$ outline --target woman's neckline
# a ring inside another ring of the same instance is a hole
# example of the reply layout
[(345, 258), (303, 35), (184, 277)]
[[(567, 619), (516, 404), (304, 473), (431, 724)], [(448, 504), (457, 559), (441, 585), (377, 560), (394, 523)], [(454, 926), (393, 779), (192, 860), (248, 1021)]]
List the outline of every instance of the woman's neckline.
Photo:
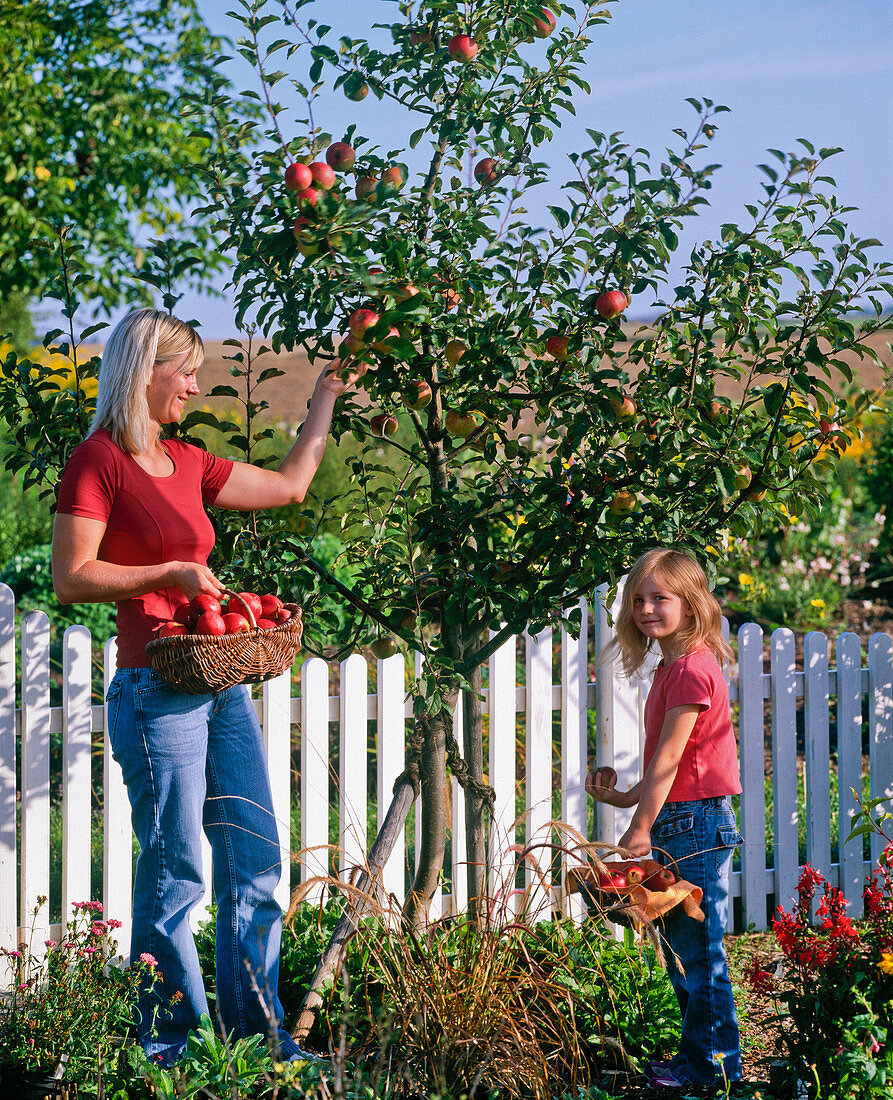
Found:
[(127, 454), (131, 460), (146, 476), (156, 480), (166, 480), (174, 476), (177, 471), (177, 466), (173, 457), (167, 447), (167, 440), (160, 439), (158, 442), (170, 464), (171, 468), (169, 472), (165, 474), (156, 474), (151, 472), (144, 467), (133, 454)]

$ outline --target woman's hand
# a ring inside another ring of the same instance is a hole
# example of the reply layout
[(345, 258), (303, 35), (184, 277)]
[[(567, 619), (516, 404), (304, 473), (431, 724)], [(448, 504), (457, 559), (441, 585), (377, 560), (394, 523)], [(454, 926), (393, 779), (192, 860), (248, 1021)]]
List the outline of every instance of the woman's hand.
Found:
[(175, 562), (171, 565), (174, 584), (191, 600), (202, 593), (214, 596), (219, 599), (225, 591), (225, 586), (212, 572), (207, 566), (198, 563), (180, 562)]
[(631, 858), (638, 859), (648, 856), (652, 849), (650, 831), (632, 824), (617, 843), (617, 847), (625, 849), (629, 852)]
[(350, 360), (346, 363), (342, 360), (338, 359), (324, 368), (320, 374), (315, 385), (315, 392), (319, 390), (329, 393), (332, 397), (337, 398), (349, 389), (354, 387), (359, 379), (365, 374), (367, 367), (365, 363), (358, 360)]

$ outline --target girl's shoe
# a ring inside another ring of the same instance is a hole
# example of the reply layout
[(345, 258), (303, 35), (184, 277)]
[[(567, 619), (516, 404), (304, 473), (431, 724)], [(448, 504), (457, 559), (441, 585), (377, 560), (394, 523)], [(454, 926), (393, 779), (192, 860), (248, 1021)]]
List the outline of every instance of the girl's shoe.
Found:
[(685, 1086), (683, 1082), (679, 1081), (670, 1068), (669, 1063), (661, 1062), (650, 1062), (645, 1069), (645, 1077), (647, 1085), (652, 1089), (675, 1090), (680, 1092)]

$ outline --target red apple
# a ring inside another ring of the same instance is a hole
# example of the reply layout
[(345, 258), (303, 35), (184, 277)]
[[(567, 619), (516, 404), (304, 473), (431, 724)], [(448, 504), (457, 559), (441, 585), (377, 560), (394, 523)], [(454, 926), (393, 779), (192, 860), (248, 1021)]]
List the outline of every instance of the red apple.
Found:
[(568, 337), (559, 335), (554, 335), (547, 338), (545, 343), (545, 347), (548, 354), (555, 359), (562, 361), (567, 360), (569, 356), (568, 349)]
[(604, 870), (599, 873), (598, 880), (598, 885), (602, 888), (606, 888), (618, 890), (622, 890), (628, 888), (628, 882), (626, 874), (622, 870), (616, 869), (612, 869), (610, 865), (606, 865)]
[(201, 615), (196, 624), (195, 632), (200, 635), (221, 636), (227, 632), (225, 620), (220, 614), (212, 612), (207, 612)]
[(367, 176), (359, 178), (355, 186), (355, 195), (358, 200), (364, 200), (371, 201), (372, 196), (375, 194), (378, 182), (377, 177)]
[(753, 481), (750, 488), (744, 494), (747, 501), (756, 503), (761, 501), (767, 496), (767, 489), (757, 481)]
[(235, 612), (229, 612), (223, 615), (222, 620), (227, 635), (245, 632), (251, 631), (251, 625), (248, 620), (243, 614), (239, 614)]
[(311, 171), (314, 184), (319, 188), (323, 190), (330, 190), (334, 185), (337, 178), (333, 169), (328, 163), (321, 161), (315, 161), (309, 166)]
[(188, 635), (189, 631), (186, 625), (176, 621), (169, 621), (162, 624), (157, 630), (155, 637), (160, 638)]
[(595, 305), (596, 312), (605, 319), (613, 319), (622, 313), (629, 304), (629, 299), (624, 292), (617, 290), (602, 293), (596, 298)]
[(643, 883), (646, 877), (644, 869), (638, 864), (627, 865), (625, 872), (627, 881), (630, 886), (634, 886)]
[(406, 177), (403, 168), (398, 165), (393, 165), (384, 171), (382, 175), (381, 180), (377, 187), (377, 195), (384, 196), (400, 190), (405, 182)]
[(306, 205), (313, 207), (316, 205), (319, 197), (319, 193), (314, 187), (308, 187), (304, 189), (296, 192), (296, 198), (302, 206)]
[(556, 18), (552, 12), (545, 8), (541, 10), (540, 17), (535, 19), (533, 23), (533, 32), (536, 37), (545, 38), (551, 35), (555, 28), (556, 24)]
[(310, 169), (306, 164), (299, 162), (295, 162), (287, 166), (285, 172), (284, 181), (287, 189), (293, 192), (299, 192), (309, 188), (312, 182), (312, 175)]
[(194, 622), (203, 614), (207, 612), (212, 612), (216, 614), (221, 614), (222, 609), (220, 601), (215, 597), (209, 594), (204, 593), (200, 593), (190, 602), (189, 606)]
[(271, 616), (276, 623), (280, 625), (288, 621), (292, 616), (292, 611), (284, 606), (282, 606)]
[(317, 255), (320, 250), (320, 244), (312, 229), (312, 223), (302, 215), (298, 215), (293, 224), (292, 229), (298, 250), (304, 257), (311, 257)]
[(416, 412), (431, 403), (433, 392), (431, 387), (427, 380), (420, 379), (411, 381), (407, 390), (403, 395), (403, 403), (406, 408)]
[(446, 414), (445, 425), (448, 432), (452, 435), (465, 438), (472, 434), (481, 422), (481, 414), (474, 410), (470, 410), (464, 413), (457, 410), (449, 410)]
[(273, 594), (263, 594), (259, 596), (261, 607), (261, 614), (268, 618), (273, 618), (275, 614), (282, 606), (282, 602), (280, 598)]
[(611, 405), (617, 419), (622, 421), (631, 419), (636, 415), (637, 407), (635, 401), (627, 395), (621, 391), (619, 394), (611, 397)]
[(391, 341), (394, 337), (399, 337), (401, 332), (394, 326), (390, 326), (388, 336), (381, 339), (375, 342), (374, 348), (379, 351), (386, 354), (392, 354), (393, 348)]
[(664, 867), (659, 870), (654, 872), (644, 880), (644, 885), (652, 891), (661, 892), (665, 891), (677, 881), (676, 876), (669, 868)]
[(720, 420), (727, 410), (726, 406), (717, 400), (713, 400), (704, 407), (704, 414), (707, 420), (714, 423)]
[(186, 626), (194, 625), (196, 616), (192, 615), (191, 606), (188, 602), (178, 606), (173, 613), (173, 621)]
[(380, 319), (378, 314), (372, 310), (365, 308), (361, 308), (354, 311), (349, 318), (349, 329), (351, 334), (356, 337), (362, 338), (368, 329), (374, 327)]
[(241, 614), (247, 618), (244, 605), (247, 605), (255, 619), (261, 617), (263, 613), (262, 605), (260, 597), (254, 593), (248, 592), (240, 592), (236, 596), (230, 597), (225, 606), (224, 610), (229, 613)]
[(478, 52), (478, 44), (469, 36), (465, 34), (457, 34), (448, 42), (448, 50), (450, 57), (454, 60), (464, 64), (474, 60)]
[(466, 345), (460, 340), (450, 340), (447, 344), (444, 350), (445, 357), (450, 364), (454, 366), (462, 359), (467, 349)]
[(490, 184), (494, 182), (498, 179), (498, 173), (496, 161), (492, 158), (488, 157), (479, 161), (474, 168), (474, 176), (477, 182), (482, 186)]
[(345, 170), (351, 168), (355, 162), (356, 154), (354, 149), (346, 142), (336, 142), (328, 147), (325, 154), (327, 163), (335, 170)]
[(399, 426), (396, 417), (390, 414), (381, 413), (375, 415), (370, 418), (370, 427), (374, 435), (385, 437), (394, 435), (397, 431)]
[(274, 629), (279, 625), (274, 620), (263, 617), (257, 620), (257, 628), (264, 630)]
[(620, 490), (614, 494), (608, 506), (610, 512), (619, 515), (625, 515), (630, 513), (637, 507), (637, 498), (635, 494), (624, 490)]
[(739, 491), (749, 487), (752, 477), (751, 468), (747, 465), (738, 465), (735, 470), (735, 474), (733, 483), (735, 488)]

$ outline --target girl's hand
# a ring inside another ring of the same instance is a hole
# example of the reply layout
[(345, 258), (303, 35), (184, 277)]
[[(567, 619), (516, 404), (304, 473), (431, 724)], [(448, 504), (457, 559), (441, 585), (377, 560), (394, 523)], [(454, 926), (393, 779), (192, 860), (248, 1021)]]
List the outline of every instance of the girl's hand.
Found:
[(652, 849), (651, 835), (649, 829), (643, 829), (632, 824), (618, 841), (616, 846), (627, 850), (633, 859), (639, 859), (648, 856)]
[(590, 771), (587, 775), (585, 782), (585, 790), (597, 801), (613, 804), (613, 796), (616, 792), (617, 772), (611, 767), (603, 766)]
[(353, 360), (346, 364), (339, 359), (324, 368), (316, 382), (315, 389), (324, 391), (337, 398), (347, 390), (355, 386), (360, 377), (366, 372), (367, 365), (361, 361)]

